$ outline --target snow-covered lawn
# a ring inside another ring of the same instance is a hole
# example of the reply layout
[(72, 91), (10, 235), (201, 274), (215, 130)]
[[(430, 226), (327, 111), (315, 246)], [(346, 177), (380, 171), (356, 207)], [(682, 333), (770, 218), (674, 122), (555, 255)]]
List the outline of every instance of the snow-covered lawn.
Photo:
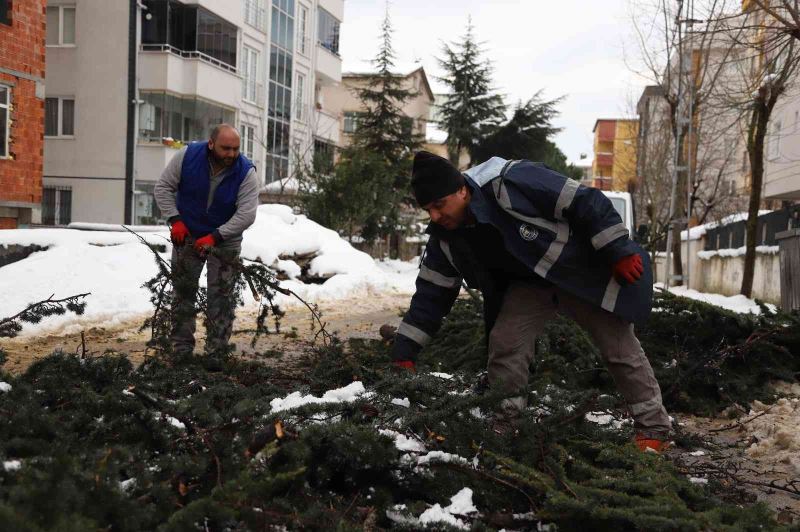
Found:
[[(712, 293), (705, 293), (692, 289), (688, 289), (682, 286), (670, 287), (670, 292), (676, 295), (709, 303), (737, 313), (752, 313), (757, 315), (761, 313), (761, 309), (755, 301), (743, 295), (728, 296)], [(775, 310), (777, 306), (770, 304), (766, 304), (767, 308), (771, 311)], [(663, 283), (658, 283), (654, 286), (658, 289), (663, 289)]]
[[(58, 298), (89, 292), (85, 314), (81, 316), (68, 315), (52, 317), (34, 326), (26, 323), (22, 334), (58, 333), (67, 334), (76, 332), (87, 325), (112, 326), (151, 312), (148, 292), (140, 286), (157, 273), (152, 252), (133, 235), (124, 231), (59, 229), (20, 229), (0, 231), (0, 245), (37, 245), (49, 248), (0, 269), (0, 317), (13, 315), (30, 303), (54, 296)], [(281, 284), (311, 302), (315, 302), (380, 292), (413, 293), (417, 269), (416, 262), (376, 261), (366, 254), (355, 249), (335, 232), (293, 212), (287, 205), (260, 205), (256, 222), (244, 234), (241, 257), (279, 267), (291, 277), (299, 275), (300, 267), (291, 260), (278, 258), (315, 253), (308, 273), (317, 276), (331, 276), (324, 284), (306, 284), (291, 278)], [(166, 245), (166, 252), (161, 256), (168, 261), (172, 249), (167, 228), (136, 228), (148, 243)], [(285, 305), (294, 304), (291, 299), (281, 296), (278, 300)], [(250, 295), (245, 293), (246, 305), (255, 306)], [(93, 225), (92, 229), (109, 229)]]

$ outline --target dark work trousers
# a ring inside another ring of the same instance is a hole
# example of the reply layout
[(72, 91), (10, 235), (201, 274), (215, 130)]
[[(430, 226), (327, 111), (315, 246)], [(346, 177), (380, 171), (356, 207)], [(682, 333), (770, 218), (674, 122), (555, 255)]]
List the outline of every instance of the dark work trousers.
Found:
[(237, 262), (241, 248), (241, 241), (225, 242), (214, 248), (215, 253), (202, 256), (193, 248), (193, 239), (187, 238), (183, 246), (173, 246), (172, 259), (172, 267), (175, 280), (173, 310), (173, 325), (170, 339), (174, 353), (180, 355), (188, 355), (195, 351), (196, 305), (199, 280), (203, 267), (207, 262), (207, 312), (205, 353), (210, 354), (221, 352), (227, 348), (232, 331), (236, 303), (234, 291), (235, 285), (235, 269), (232, 265)]
[[(588, 332), (601, 352), (602, 357), (620, 392), (626, 400), (637, 429), (650, 437), (664, 437), (670, 432), (671, 424), (668, 415), (663, 406), (660, 388), (649, 363), (634, 332), (634, 326), (611, 313), (590, 304), (554, 286), (548, 286), (522, 281), (512, 281), (506, 290), (498, 318), (489, 335), (488, 375), (490, 386), (508, 393), (523, 392), (528, 383), (530, 365), (534, 359), (535, 341), (550, 320), (560, 313), (572, 319)], [(506, 400), (502, 408), (508, 413), (525, 408), (528, 398), (520, 396)]]

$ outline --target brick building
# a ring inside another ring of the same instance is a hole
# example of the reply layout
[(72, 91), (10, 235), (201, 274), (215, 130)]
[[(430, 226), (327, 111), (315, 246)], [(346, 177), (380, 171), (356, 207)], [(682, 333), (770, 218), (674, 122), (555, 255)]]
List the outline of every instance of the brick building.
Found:
[(45, 47), (45, 0), (0, 0), (0, 228), (13, 228), (41, 221), (43, 158)]

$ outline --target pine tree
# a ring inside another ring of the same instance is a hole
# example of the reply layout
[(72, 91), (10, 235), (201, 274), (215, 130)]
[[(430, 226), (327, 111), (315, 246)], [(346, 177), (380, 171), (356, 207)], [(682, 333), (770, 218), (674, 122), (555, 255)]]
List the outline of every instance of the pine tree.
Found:
[(466, 149), (474, 163), (480, 161), (476, 150), (482, 139), (492, 133), (505, 118), (505, 105), (502, 98), (492, 87), (492, 67), (489, 61), (482, 58), (482, 50), (473, 33), (474, 28), (470, 18), (467, 25), (466, 32), (459, 43), (444, 44), (442, 51), (445, 57), (438, 60), (441, 67), (445, 72), (445, 76), (438, 78), (449, 87), (450, 91), (440, 108), (442, 128), (448, 133), (448, 149), (450, 160), (457, 165), (462, 148)]
[(409, 158), (414, 149), (419, 147), (421, 139), (413, 131), (413, 119), (403, 112), (402, 106), (412, 98), (416, 96), (417, 92), (404, 87), (404, 77), (394, 71), (395, 55), (392, 45), (393, 29), (387, 8), (381, 28), (380, 44), (377, 55), (371, 62), (376, 72), (368, 78), (366, 86), (354, 89), (355, 94), (364, 106), (365, 111), (359, 118), (352, 145), (353, 147), (381, 155), (389, 165), (395, 165)]

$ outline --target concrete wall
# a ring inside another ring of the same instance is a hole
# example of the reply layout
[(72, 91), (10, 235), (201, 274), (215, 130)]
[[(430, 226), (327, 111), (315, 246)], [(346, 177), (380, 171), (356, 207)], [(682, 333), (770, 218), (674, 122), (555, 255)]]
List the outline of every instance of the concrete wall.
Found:
[[(722, 294), (728, 296), (739, 295), (744, 266), (744, 256), (722, 257), (717, 255), (707, 259), (698, 258), (698, 252), (703, 250), (704, 244), (704, 239), (690, 241), (691, 270), (688, 287), (702, 292)], [(755, 267), (753, 289), (753, 298), (779, 305), (781, 300), (780, 293), (780, 262), (778, 253), (757, 253)], [(665, 253), (659, 253), (655, 262), (654, 274), (657, 282), (664, 283), (664, 273)], [(687, 242), (683, 241), (682, 260), (685, 275), (687, 260)]]

